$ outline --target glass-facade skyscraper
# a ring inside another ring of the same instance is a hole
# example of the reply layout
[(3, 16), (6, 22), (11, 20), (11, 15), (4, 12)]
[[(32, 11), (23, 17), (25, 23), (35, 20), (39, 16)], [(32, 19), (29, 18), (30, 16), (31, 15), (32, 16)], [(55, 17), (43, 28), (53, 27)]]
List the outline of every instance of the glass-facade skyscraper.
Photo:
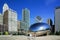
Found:
[(21, 25), (21, 29), (26, 30), (26, 31), (29, 30), (30, 22), (30, 13), (29, 9), (25, 8), (22, 10), (22, 20)]

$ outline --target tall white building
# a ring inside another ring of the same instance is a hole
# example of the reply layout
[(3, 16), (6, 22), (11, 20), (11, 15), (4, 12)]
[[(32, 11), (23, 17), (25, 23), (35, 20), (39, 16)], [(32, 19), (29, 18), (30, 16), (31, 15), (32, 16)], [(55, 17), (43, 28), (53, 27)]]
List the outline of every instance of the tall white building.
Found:
[(3, 16), (4, 14), (3, 19), (3, 24), (7, 26), (6, 28), (9, 29), (6, 31), (13, 32), (17, 32), (17, 12), (9, 8), (7, 4), (5, 3), (3, 7), (3, 14), (4, 12)]
[(8, 17), (8, 21), (9, 31), (17, 31), (17, 13), (15, 11), (11, 10), (7, 11), (9, 12)]
[(3, 25), (3, 16), (0, 12), (0, 25)]
[(57, 7), (55, 10), (55, 32), (59, 32), (60, 30), (60, 7)]

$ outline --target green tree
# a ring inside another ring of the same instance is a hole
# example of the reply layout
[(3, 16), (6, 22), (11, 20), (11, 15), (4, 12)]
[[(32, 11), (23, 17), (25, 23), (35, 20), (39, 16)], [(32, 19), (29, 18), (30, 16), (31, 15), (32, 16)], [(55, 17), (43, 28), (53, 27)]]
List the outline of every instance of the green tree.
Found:
[(9, 33), (7, 31), (3, 34), (8, 35)]

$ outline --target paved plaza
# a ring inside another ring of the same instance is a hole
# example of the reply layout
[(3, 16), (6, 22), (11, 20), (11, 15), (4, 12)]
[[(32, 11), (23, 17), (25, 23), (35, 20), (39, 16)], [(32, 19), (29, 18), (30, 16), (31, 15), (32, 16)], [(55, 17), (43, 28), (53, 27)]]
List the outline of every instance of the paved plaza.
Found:
[(0, 35), (0, 40), (60, 40), (60, 36), (51, 35), (49, 36), (50, 35), (46, 36), (34, 37), (22, 36), (18, 35), (20, 36), (15, 35), (17, 36), (7, 35)]

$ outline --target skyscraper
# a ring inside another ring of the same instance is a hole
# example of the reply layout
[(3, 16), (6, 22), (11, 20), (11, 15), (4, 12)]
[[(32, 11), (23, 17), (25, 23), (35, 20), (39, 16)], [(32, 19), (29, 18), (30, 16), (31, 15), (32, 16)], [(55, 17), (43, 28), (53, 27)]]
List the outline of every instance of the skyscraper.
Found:
[(53, 25), (53, 23), (51, 19), (49, 19), (51, 18), (47, 19), (47, 23), (51, 26)]
[(25, 22), (21, 21), (20, 23), (20, 27), (21, 31), (26, 31), (27, 27), (27, 24)]
[(55, 32), (59, 32), (60, 30), (60, 7), (57, 7), (55, 10)]
[[(27, 31), (28, 29), (29, 31), (30, 21), (30, 13), (29, 9), (25, 8), (22, 10), (22, 20), (21, 24), (22, 26), (21, 27), (22, 29)], [(24, 25), (25, 26), (22, 25), (23, 23)]]
[(3, 16), (0, 12), (0, 33), (2, 34), (4, 31), (3, 20)]
[(54, 26), (52, 21), (49, 17), (49, 19), (47, 19), (47, 24), (49, 24), (51, 29), (51, 32), (54, 33), (53, 30), (54, 32)]
[[(5, 3), (3, 7), (3, 24), (6, 25), (7, 31), (12, 32), (17, 32), (17, 12), (9, 8), (8, 5)], [(6, 7), (7, 9), (5, 9)], [(7, 8), (7, 7), (8, 7), (8, 8)]]
[(40, 16), (36, 16), (35, 21), (36, 19), (37, 24), (39, 22), (42, 22), (42, 18)]
[(17, 28), (19, 32), (20, 30), (20, 21), (18, 19), (17, 24)]
[(0, 25), (3, 25), (3, 16), (0, 12)]

